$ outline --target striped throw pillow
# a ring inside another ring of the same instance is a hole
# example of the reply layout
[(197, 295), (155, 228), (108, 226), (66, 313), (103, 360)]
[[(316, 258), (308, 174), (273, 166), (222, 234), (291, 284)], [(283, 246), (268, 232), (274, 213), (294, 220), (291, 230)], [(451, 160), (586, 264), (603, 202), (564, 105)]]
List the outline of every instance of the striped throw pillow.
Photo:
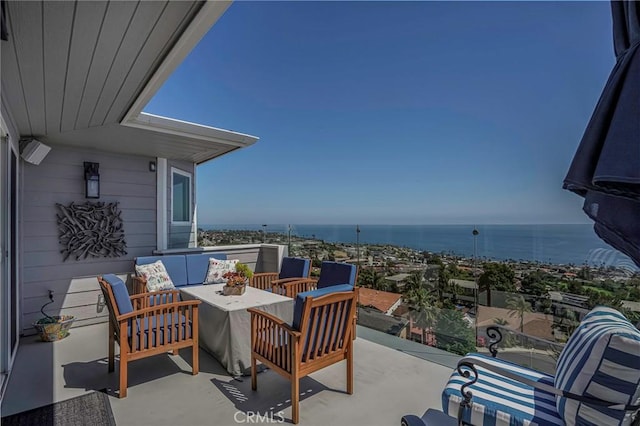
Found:
[[(619, 312), (609, 307), (597, 307), (587, 314), (566, 345), (557, 362), (554, 384), (556, 388), (576, 394), (596, 398), (610, 402), (628, 405), (636, 405), (640, 400), (640, 332)], [(591, 405), (563, 397), (558, 397), (556, 403), (559, 414), (567, 425), (596, 424), (609, 426), (630, 424), (632, 413), (600, 406)]]

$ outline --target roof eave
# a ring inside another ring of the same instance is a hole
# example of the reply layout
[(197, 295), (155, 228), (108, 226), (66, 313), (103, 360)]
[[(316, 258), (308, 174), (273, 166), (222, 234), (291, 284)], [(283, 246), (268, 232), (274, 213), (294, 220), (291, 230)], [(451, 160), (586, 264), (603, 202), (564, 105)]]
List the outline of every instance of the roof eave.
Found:
[(183, 137), (187, 137), (226, 145), (232, 148), (221, 154), (204, 154), (195, 164), (201, 164), (237, 149), (247, 147), (255, 143), (259, 138), (255, 136), (171, 118), (146, 113), (141, 111), (174, 71), (230, 6), (233, 1), (206, 1), (193, 20), (167, 55), (123, 117), (120, 124), (124, 126), (131, 127)]
[[(197, 139), (225, 145), (232, 147), (231, 150), (227, 151), (222, 155), (234, 150), (247, 147), (255, 143), (259, 138), (251, 135), (194, 123), (151, 114), (142, 112), (136, 117), (125, 123), (120, 123), (124, 126), (133, 127), (150, 131), (173, 135), (180, 137), (185, 137)], [(220, 155), (210, 155), (196, 162), (201, 164), (219, 156)]]

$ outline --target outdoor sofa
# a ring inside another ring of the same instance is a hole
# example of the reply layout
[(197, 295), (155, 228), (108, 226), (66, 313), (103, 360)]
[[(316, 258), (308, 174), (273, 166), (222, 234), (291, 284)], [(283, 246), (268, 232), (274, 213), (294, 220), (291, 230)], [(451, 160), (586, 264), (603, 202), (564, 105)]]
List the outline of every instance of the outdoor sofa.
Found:
[[(146, 256), (134, 258), (135, 265), (144, 265), (151, 264), (159, 260), (162, 262), (175, 287), (181, 287), (195, 285), (202, 285), (207, 275), (209, 264), (209, 259), (213, 258), (221, 260), (227, 260), (227, 255), (224, 253), (202, 253), (197, 254), (176, 255), (154, 256)], [(138, 294), (146, 291), (146, 281), (143, 277), (135, 276), (133, 278), (134, 293)]]

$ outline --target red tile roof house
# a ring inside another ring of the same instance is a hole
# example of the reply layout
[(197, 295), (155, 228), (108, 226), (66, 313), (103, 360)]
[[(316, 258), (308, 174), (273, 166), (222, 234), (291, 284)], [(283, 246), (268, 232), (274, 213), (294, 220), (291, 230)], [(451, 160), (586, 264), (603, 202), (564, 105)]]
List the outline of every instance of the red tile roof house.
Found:
[(402, 295), (395, 293), (375, 290), (364, 287), (359, 287), (359, 305), (366, 307), (374, 307), (379, 311), (387, 315), (391, 315), (400, 305), (402, 301)]

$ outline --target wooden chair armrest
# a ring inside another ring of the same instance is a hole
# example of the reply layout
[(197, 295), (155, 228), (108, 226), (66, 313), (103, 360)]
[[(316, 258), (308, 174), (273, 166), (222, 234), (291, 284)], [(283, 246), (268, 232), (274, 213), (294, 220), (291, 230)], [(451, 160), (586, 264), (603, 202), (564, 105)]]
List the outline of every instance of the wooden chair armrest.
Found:
[[(289, 334), (293, 337), (299, 338), (302, 333), (292, 328), (288, 323), (272, 314), (266, 312), (255, 308), (248, 308), (247, 310), (252, 316), (252, 323), (253, 321), (253, 316), (256, 315), (261, 317), (265, 319), (274, 325), (282, 328)], [(272, 328), (270, 327), (264, 327), (267, 328)]]
[(149, 314), (162, 314), (165, 312), (173, 310), (173, 309), (178, 310), (183, 307), (185, 308), (192, 307), (197, 309), (197, 306), (202, 302), (199, 300), (190, 300), (186, 301), (175, 302), (166, 304), (160, 304), (139, 309), (129, 313), (117, 316), (116, 320), (121, 323), (129, 319), (146, 316), (149, 317), (154, 315), (146, 315)]
[(267, 289), (271, 288), (271, 282), (278, 277), (278, 273), (274, 272), (265, 272), (263, 273), (254, 273), (252, 277), (249, 282), (249, 286), (263, 290), (267, 290)]
[(269, 276), (278, 276), (278, 273), (276, 272), (263, 272), (261, 273), (255, 273), (254, 272), (253, 277), (257, 278)]
[(287, 282), (308, 280), (316, 282), (317, 280), (309, 278), (299, 277), (295, 277), (291, 278), (286, 278), (273, 280), (272, 283), (274, 285), (282, 284)]
[(317, 280), (310, 278), (305, 278), (301, 279), (297, 279), (273, 285), (272, 292), (276, 294), (284, 294), (286, 297), (295, 298), (297, 294), (306, 291), (315, 290), (317, 286)]

